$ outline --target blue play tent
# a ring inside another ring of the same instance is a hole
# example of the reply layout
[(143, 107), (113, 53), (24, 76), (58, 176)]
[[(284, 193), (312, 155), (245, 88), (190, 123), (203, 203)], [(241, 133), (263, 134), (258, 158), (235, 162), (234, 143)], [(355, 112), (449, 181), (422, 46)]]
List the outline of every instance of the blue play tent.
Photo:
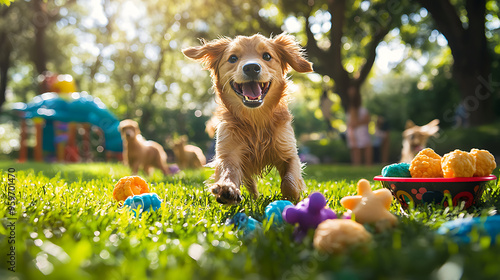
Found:
[[(69, 94), (65, 94), (66, 98), (61, 98), (61, 95), (53, 92), (48, 92), (35, 97), (28, 103), (15, 103), (12, 108), (17, 111), (23, 112), (22, 116), (27, 119), (37, 118), (37, 117), (45, 119), (48, 124), (54, 121), (69, 122), (89, 123), (102, 129), (105, 140), (105, 149), (114, 152), (122, 152), (123, 148), (121, 136), (118, 127), (120, 121), (110, 112), (99, 98), (94, 98), (86, 92), (74, 92)], [(44, 133), (44, 143), (52, 143), (53, 137), (53, 133)]]

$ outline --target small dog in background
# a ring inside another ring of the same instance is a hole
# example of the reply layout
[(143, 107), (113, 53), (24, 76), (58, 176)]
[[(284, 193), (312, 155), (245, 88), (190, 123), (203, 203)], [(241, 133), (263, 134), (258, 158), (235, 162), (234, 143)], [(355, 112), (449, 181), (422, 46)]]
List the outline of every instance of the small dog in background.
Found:
[(428, 139), (439, 131), (439, 119), (435, 119), (424, 126), (418, 126), (414, 124), (412, 120), (408, 120), (406, 124), (406, 128), (403, 133), (403, 146), (401, 156), (401, 162), (405, 162), (410, 163), (418, 152), (425, 148), (426, 148)]
[(137, 122), (128, 119), (120, 122), (119, 127), (123, 142), (123, 159), (125, 164), (130, 166), (134, 175), (138, 173), (139, 168), (142, 168), (148, 176), (152, 174), (152, 168), (160, 169), (164, 175), (171, 174), (167, 164), (167, 156), (162, 146), (156, 142), (145, 140), (141, 133)]
[(204, 154), (200, 148), (196, 146), (192, 145), (187, 145), (187, 136), (182, 136), (174, 142), (172, 149), (174, 153), (177, 163), (180, 169), (193, 169), (202, 168), (206, 163), (206, 159)]
[(313, 72), (311, 63), (305, 59), (301, 48), (291, 35), (283, 34), (270, 38), (258, 34), (248, 37), (222, 38), (209, 42), (205, 42), (200, 46), (183, 49), (184, 56), (201, 62), (210, 70), (219, 106), (215, 114), (219, 120), (216, 131), (216, 154), (211, 166), (215, 168), (214, 182), (209, 188), (220, 204), (235, 204), (241, 201), (240, 186), (244, 184), (254, 198), (258, 197), (257, 183), (254, 177), (261, 175), (275, 166), (281, 176), (281, 192), (284, 198), (296, 201), (300, 199), (300, 192), (306, 187), (302, 177), (302, 166), (298, 156), (295, 136), (291, 123), (292, 117), (288, 109), (290, 80), (287, 75), (292, 68), (298, 72)]

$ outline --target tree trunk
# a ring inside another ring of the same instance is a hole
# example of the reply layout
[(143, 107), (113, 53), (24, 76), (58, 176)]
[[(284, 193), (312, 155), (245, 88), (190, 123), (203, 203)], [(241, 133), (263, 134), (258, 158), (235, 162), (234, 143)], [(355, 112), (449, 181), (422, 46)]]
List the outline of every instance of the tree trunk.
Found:
[[(0, 55), (0, 114), (2, 111), (2, 107), (6, 100), (6, 93), (8, 81), (8, 71), (10, 67), (10, 55), (12, 51), (12, 47), (8, 39), (3, 40), (0, 36), (0, 40), (2, 41), (2, 45), (0, 49), (2, 52)], [(6, 36), (1, 36), (4, 37), (8, 37)]]
[(467, 0), (465, 4), (468, 21), (466, 28), (457, 13), (455, 7), (447, 0), (438, 1), (430, 0), (419, 0), (420, 4), (429, 11), (433, 18), (439, 31), (446, 37), (454, 59), (453, 70), (453, 76), (460, 88), (462, 99), (462, 104), (466, 111), (466, 115), (471, 125), (479, 125), (491, 122), (494, 118), (493, 106), (494, 87), (499, 85), (492, 81), (490, 59), (485, 32), (485, 24), (486, 0)]
[[(0, 34), (0, 114), (2, 111), (2, 107), (6, 100), (6, 93), (8, 81), (8, 71), (11, 64), (10, 57), (12, 50), (12, 45), (10, 39), (8, 38), (7, 31), (3, 30)], [(4, 7), (2, 11), (2, 17), (6, 17), (10, 7)]]
[(328, 10), (331, 14), (331, 21), (332, 27), (330, 31), (330, 39), (331, 45), (328, 50), (323, 50), (319, 48), (315, 38), (309, 27), (309, 17), (312, 16), (312, 6), (306, 18), (306, 30), (308, 41), (306, 48), (309, 56), (315, 59), (314, 69), (318, 74), (330, 76), (335, 82), (335, 86), (334, 90), (339, 96), (341, 100), (342, 106), (347, 113), (350, 108), (359, 108), (362, 102), (361, 91), (361, 87), (372, 68), (376, 57), (376, 48), (383, 39), (390, 29), (390, 20), (387, 26), (379, 25), (375, 34), (371, 34), (372, 38), (371, 42), (366, 45), (366, 53), (365, 62), (360, 68), (358, 72), (351, 75), (346, 71), (343, 65), (342, 46), (342, 38), (344, 35), (344, 27), (346, 23), (346, 0), (330, 0), (328, 3)]
[(455, 45), (452, 51), (454, 59), (453, 74), (455, 79), (459, 84), (462, 95), (462, 103), (469, 114), (470, 122), (473, 125), (479, 125), (491, 122), (494, 116), (492, 104), (493, 104), (493, 81), (491, 81), (491, 74), (490, 57), (485, 34), (485, 0), (467, 0), (466, 6), (469, 22), (468, 28), (464, 31), (461, 44)]
[[(129, 75), (130, 92), (129, 99), (126, 101), (130, 104), (136, 104), (137, 96), (137, 92), (136, 85), (134, 79), (135, 73), (131, 72)], [(134, 110), (133, 112), (133, 107), (135, 106), (127, 106), (126, 118), (133, 118), (136, 114)]]
[(478, 62), (485, 62), (483, 61), (474, 60), (466, 56), (455, 59), (454, 64), (460, 64), (453, 67), (453, 76), (459, 86), (462, 97), (462, 103), (461, 103), (466, 111), (466, 118), (468, 118), (471, 125), (480, 125), (488, 123), (494, 119), (493, 106), (493, 102), (495, 81), (492, 78), (490, 68), (486, 65), (478, 65)]
[(47, 13), (47, 2), (43, 0), (33, 0), (34, 10), (34, 15), (32, 20), (35, 31), (35, 41), (33, 47), (33, 60), (36, 69), (39, 74), (41, 74), (47, 70), (47, 57), (45, 47), (46, 28), (47, 28), (49, 21), (49, 17)]
[(90, 79), (88, 87), (88, 91), (92, 94), (94, 90), (95, 86), (95, 77), (98, 72), (102, 64), (103, 59), (103, 49), (110, 45), (110, 39), (113, 33), (113, 24), (115, 21), (116, 11), (114, 14), (110, 12), (110, 2), (111, 1), (107, 0), (102, 2), (104, 14), (107, 19), (107, 23), (105, 27), (104, 38), (101, 42), (97, 42), (99, 47), (99, 54), (96, 56), (94, 64), (90, 68), (90, 73), (89, 77)]
[[(2, 107), (6, 100), (6, 94), (8, 79), (8, 71), (10, 67), (10, 54), (12, 50), (10, 47), (8, 47), (3, 49), (4, 53), (1, 54), (0, 63), (0, 114), (2, 111)], [(8, 43), (5, 45), (9, 45)]]

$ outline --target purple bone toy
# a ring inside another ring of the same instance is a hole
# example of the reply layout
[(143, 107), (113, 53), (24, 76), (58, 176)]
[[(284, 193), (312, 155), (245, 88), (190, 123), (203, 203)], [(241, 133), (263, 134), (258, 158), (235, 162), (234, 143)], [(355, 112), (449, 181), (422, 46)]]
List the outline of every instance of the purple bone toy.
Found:
[(295, 232), (295, 239), (298, 243), (306, 236), (309, 229), (315, 229), (322, 221), (329, 219), (336, 219), (337, 215), (330, 209), (326, 207), (326, 198), (319, 192), (313, 193), (307, 198), (300, 202), (294, 207), (288, 207), (283, 212), (283, 219), (290, 224), (298, 223), (298, 226)]

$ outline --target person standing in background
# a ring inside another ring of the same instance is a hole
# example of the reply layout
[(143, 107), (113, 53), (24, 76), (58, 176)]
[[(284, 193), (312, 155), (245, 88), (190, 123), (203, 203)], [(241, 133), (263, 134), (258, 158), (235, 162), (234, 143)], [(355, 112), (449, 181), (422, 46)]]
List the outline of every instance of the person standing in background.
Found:
[[(346, 119), (347, 129), (347, 142), (351, 157), (351, 163), (354, 165), (360, 165), (363, 163), (366, 165), (371, 165), (373, 160), (373, 152), (370, 133), (368, 128), (371, 118), (367, 109), (361, 106), (361, 100), (358, 100), (359, 98), (352, 99), (359, 102), (354, 102), (354, 106), (350, 106)], [(353, 88), (350, 88), (349, 94), (352, 94)], [(364, 156), (364, 162), (361, 160)]]

